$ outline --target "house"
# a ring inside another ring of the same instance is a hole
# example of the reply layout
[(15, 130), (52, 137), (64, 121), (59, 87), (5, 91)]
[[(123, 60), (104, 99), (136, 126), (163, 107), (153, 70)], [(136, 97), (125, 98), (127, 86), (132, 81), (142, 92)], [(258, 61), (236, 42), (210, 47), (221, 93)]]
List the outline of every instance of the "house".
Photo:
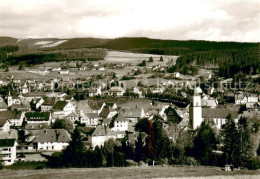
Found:
[(14, 162), (16, 158), (16, 148), (17, 144), (15, 139), (0, 139), (0, 163), (5, 166), (12, 165)]
[(111, 87), (108, 92), (109, 95), (112, 96), (123, 97), (124, 93), (125, 93), (125, 89), (121, 87), (113, 86), (115, 87)]
[(102, 94), (101, 89), (101, 87), (97, 87), (99, 88), (92, 88), (88, 90), (89, 94), (89, 97), (94, 97)]
[(138, 97), (143, 97), (142, 92), (139, 88), (140, 87), (134, 87), (133, 92), (133, 93), (138, 94)]
[(89, 101), (88, 100), (88, 105), (92, 111), (92, 113), (96, 113), (100, 114), (103, 109), (106, 105), (107, 104), (103, 102)]
[(235, 94), (235, 104), (245, 104), (249, 101), (247, 101), (247, 98), (242, 92), (238, 94)]
[(8, 107), (6, 103), (4, 101), (2, 97), (0, 97), (0, 113), (2, 111), (6, 111)]
[(71, 113), (71, 112), (75, 111), (75, 107), (71, 102), (63, 101), (57, 101), (54, 105), (52, 109), (53, 113), (53, 117), (57, 118), (61, 118), (65, 117)]
[(180, 78), (180, 73), (178, 72), (174, 72), (173, 75), (175, 78)]
[(24, 117), (24, 112), (20, 111), (13, 111), (7, 110), (9, 111), (4, 111), (0, 112), (0, 120), (9, 120), (11, 124), (11, 126), (22, 126), (23, 121)]
[(0, 131), (10, 131), (11, 122), (7, 119), (4, 119), (0, 118)]
[(66, 148), (71, 140), (70, 134), (64, 129), (43, 129), (39, 134), (37, 138), (33, 141), (33, 148), (39, 151), (61, 151)]
[(93, 133), (89, 138), (89, 142), (91, 143), (92, 148), (95, 148), (96, 146), (100, 146), (98, 147), (104, 146), (104, 142), (110, 139), (116, 140), (117, 139), (121, 139), (125, 137), (125, 132), (123, 131), (110, 131), (112, 130), (108, 127), (104, 125), (98, 125)]
[(55, 103), (56, 102), (55, 98), (45, 98), (43, 103), (41, 105), (41, 111), (43, 112), (50, 111)]
[(61, 71), (61, 67), (55, 67), (57, 68), (52, 68), (53, 73), (54, 72), (58, 72)]
[(259, 95), (254, 93), (251, 93), (247, 94), (247, 102), (252, 103), (250, 102), (254, 103), (258, 102), (259, 96)]
[(102, 110), (100, 114), (99, 115), (100, 117), (104, 119), (105, 118), (111, 118), (117, 114), (117, 111), (111, 107), (109, 106), (105, 106)]
[(212, 74), (210, 72), (206, 72), (203, 76), (204, 81), (205, 80), (208, 80), (212, 78)]
[(217, 107), (218, 103), (219, 102), (215, 99), (202, 99), (202, 106), (206, 107), (215, 108)]
[(62, 70), (61, 69), (60, 74), (69, 74), (69, 70)]
[(85, 124), (87, 126), (97, 126), (99, 123), (99, 117), (97, 113), (81, 113), (80, 117), (81, 116), (80, 122), (81, 124)]
[(49, 129), (50, 127), (48, 123), (28, 123), (26, 124), (25, 125), (25, 130), (29, 131), (32, 130), (38, 130)]
[(128, 131), (128, 121), (122, 114), (118, 114), (116, 117), (115, 115), (114, 126), (111, 130), (112, 131)]
[(117, 109), (117, 107), (116, 103), (108, 102), (106, 102), (105, 105), (108, 106), (112, 107), (112, 109)]
[(38, 123), (42, 124), (45, 123), (49, 125), (51, 124), (51, 118), (52, 120), (51, 113), (49, 112), (27, 112), (25, 115), (25, 117), (28, 125), (29, 124), (38, 124), (36, 123), (40, 124)]
[(7, 103), (8, 107), (13, 105), (16, 104), (21, 104), (21, 101), (19, 97), (15, 97), (11, 96), (10, 92), (9, 90), (9, 94), (7, 98)]
[(42, 98), (36, 98), (38, 99), (34, 99), (31, 101), (31, 105), (32, 109), (36, 110), (40, 109), (40, 106), (44, 103), (44, 99)]
[(80, 115), (74, 111), (70, 113), (66, 118), (74, 123), (75, 121), (79, 121), (80, 119)]
[(144, 110), (143, 108), (139, 109), (141, 108), (130, 109), (132, 108), (126, 109), (128, 108), (124, 108), (120, 111), (126, 119), (130, 122), (132, 122), (137, 123), (139, 119), (144, 118), (145, 116)]

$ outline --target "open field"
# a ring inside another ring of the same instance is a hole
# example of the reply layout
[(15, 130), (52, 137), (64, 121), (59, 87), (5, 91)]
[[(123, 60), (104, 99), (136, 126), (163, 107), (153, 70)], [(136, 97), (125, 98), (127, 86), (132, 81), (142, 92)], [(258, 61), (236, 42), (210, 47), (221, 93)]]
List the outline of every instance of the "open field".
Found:
[(155, 64), (156, 63), (152, 63), (153, 65), (157, 65), (157, 63), (163, 65), (164, 65), (172, 59), (174, 63), (175, 63), (178, 57), (179, 56), (170, 56), (162, 55), (162, 56), (164, 60), (163, 62), (159, 62), (161, 55), (146, 54), (136, 53), (123, 52), (115, 51), (108, 51), (106, 56), (104, 60), (107, 62), (122, 62), (126, 63), (137, 64), (144, 60), (148, 61), (149, 57), (153, 57), (154, 62), (158, 62)]
[(200, 177), (213, 179), (218, 178), (236, 178), (234, 179), (245, 178), (255, 179), (259, 178), (260, 171), (252, 171), (244, 170), (229, 172), (225, 172), (220, 170), (220, 168), (202, 167), (194, 167), (134, 167), (110, 168), (97, 168), (61, 169), (54, 169), (32, 170), (4, 170), (0, 171), (0, 179), (9, 178), (21, 178), (19, 179), (28, 178), (42, 178), (40, 179), (51, 178), (170, 178), (202, 178)]

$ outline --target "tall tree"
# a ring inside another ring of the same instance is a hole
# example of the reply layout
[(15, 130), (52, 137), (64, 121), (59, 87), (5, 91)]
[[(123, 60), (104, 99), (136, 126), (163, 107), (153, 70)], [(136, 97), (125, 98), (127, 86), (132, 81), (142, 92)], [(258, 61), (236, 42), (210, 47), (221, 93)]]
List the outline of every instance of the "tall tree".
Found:
[(239, 145), (238, 141), (239, 137), (239, 133), (235, 123), (230, 113), (227, 117), (226, 123), (222, 126), (220, 133), (220, 138), (222, 146), (222, 150), (224, 153), (226, 157), (226, 163), (231, 164), (237, 164), (235, 162), (237, 158), (237, 154), (239, 151)]
[(216, 150), (216, 139), (215, 134), (212, 128), (207, 124), (206, 125), (204, 121), (199, 128), (197, 130), (197, 134), (195, 135), (194, 142), (193, 152), (195, 159), (196, 159), (203, 165), (211, 165), (212, 152), (215, 148)]
[(63, 155), (64, 164), (68, 167), (84, 167), (86, 163), (84, 159), (84, 157), (85, 147), (81, 137), (81, 135), (78, 129), (79, 128), (75, 128), (71, 137), (71, 140), (68, 147), (64, 150)]

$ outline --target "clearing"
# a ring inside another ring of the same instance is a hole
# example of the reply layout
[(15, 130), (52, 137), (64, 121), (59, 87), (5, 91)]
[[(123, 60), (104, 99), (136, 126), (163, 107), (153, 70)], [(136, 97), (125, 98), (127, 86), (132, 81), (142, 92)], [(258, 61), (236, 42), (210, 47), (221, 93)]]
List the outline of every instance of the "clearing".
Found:
[(21, 179), (26, 178), (39, 178), (43, 179), (56, 178), (109, 178), (170, 178), (181, 178), (179, 177), (188, 178), (186, 177), (195, 178), (208, 178), (212, 179), (219, 178), (251, 178), (249, 179), (259, 178), (260, 172), (259, 170), (253, 171), (245, 170), (241, 170), (230, 172), (223, 172), (220, 168), (212, 167), (184, 166), (186, 167), (169, 167), (171, 166), (164, 167), (159, 166), (155, 167), (138, 167), (102, 168), (86, 168), (54, 169), (32, 170), (4, 170), (0, 171), (0, 178), (17, 178)]

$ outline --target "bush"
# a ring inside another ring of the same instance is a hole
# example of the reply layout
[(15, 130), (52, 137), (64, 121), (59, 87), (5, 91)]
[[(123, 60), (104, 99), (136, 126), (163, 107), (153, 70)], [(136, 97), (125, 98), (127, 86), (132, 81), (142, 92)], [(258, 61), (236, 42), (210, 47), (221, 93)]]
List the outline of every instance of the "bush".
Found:
[(247, 168), (250, 170), (256, 170), (260, 169), (260, 157), (256, 157), (252, 158), (252, 159), (248, 161)]
[(3, 168), (3, 165), (1, 163), (0, 165), (0, 170), (4, 169)]
[(127, 166), (138, 166), (138, 163), (132, 160), (126, 160)]

